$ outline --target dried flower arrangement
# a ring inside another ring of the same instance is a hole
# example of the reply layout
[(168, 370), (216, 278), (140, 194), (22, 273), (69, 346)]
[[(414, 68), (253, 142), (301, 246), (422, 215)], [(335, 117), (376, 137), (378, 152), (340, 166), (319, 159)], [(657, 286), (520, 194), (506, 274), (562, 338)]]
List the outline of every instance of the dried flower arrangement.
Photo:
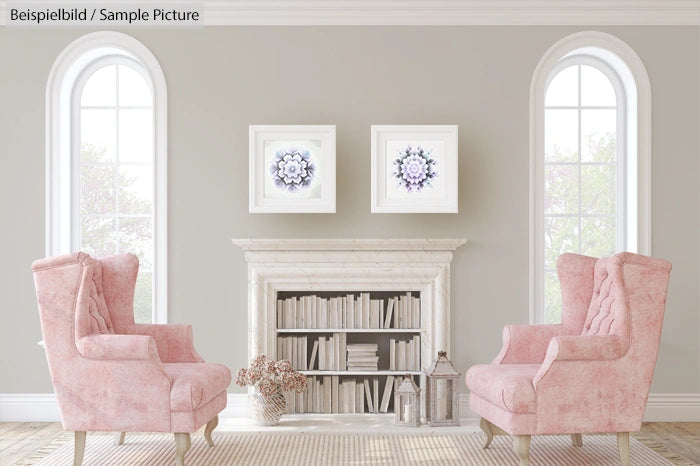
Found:
[(242, 368), (238, 370), (235, 382), (240, 386), (251, 386), (256, 387), (263, 396), (271, 396), (278, 391), (289, 391), (294, 390), (298, 393), (302, 392), (306, 389), (307, 383), (307, 377), (293, 369), (291, 363), (287, 360), (275, 361), (266, 357), (265, 355), (258, 355), (251, 363), (248, 369)]

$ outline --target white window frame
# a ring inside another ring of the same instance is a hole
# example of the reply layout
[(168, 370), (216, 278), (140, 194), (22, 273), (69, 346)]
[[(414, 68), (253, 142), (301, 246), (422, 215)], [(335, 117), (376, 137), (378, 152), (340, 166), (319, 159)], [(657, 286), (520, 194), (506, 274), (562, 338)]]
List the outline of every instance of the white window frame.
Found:
[(100, 31), (82, 36), (67, 46), (55, 61), (48, 78), (46, 92), (46, 252), (48, 257), (74, 251), (75, 240), (79, 236), (75, 230), (75, 197), (72, 190), (77, 183), (74, 163), (78, 132), (76, 127), (79, 117), (74, 114), (76, 93), (82, 88), (78, 82), (96, 61), (102, 61), (107, 57), (115, 57), (138, 64), (153, 92), (154, 134), (154, 215), (153, 313), (152, 322), (157, 323), (167, 323), (167, 95), (167, 88), (164, 75), (154, 55), (140, 42), (125, 34), (109, 31)]
[[(651, 255), (651, 88), (646, 70), (640, 58), (629, 45), (612, 35), (596, 31), (584, 31), (567, 36), (556, 43), (543, 55), (534, 72), (530, 90), (530, 323), (542, 323), (544, 318), (544, 132), (545, 94), (550, 81), (572, 57), (587, 57), (597, 63), (595, 67), (610, 77), (610, 73), (620, 79), (612, 80), (613, 86), (621, 86), (618, 99), (622, 98), (623, 107), (618, 110), (618, 119), (623, 118), (624, 127), (618, 137), (618, 158), (622, 157), (625, 171), (623, 184), (625, 204), (624, 235), (624, 247), (628, 251)], [(621, 246), (623, 240), (618, 238), (617, 247)], [(601, 62), (607, 69), (607, 73), (600, 66)], [(619, 146), (625, 151), (622, 155)]]

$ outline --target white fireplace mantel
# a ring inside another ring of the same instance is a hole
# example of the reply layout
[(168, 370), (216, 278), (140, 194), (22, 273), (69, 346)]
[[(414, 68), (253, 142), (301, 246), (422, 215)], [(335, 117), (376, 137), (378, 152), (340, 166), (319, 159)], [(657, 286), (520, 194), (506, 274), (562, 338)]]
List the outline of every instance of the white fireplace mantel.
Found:
[(453, 251), (466, 243), (465, 239), (232, 239), (233, 244), (243, 249), (248, 266), (248, 350), (250, 359), (260, 354), (274, 355), (276, 350), (275, 317), (277, 291), (419, 291), (421, 299), (421, 355), (423, 361), (431, 361), (439, 350), (450, 350), (449, 332), (450, 322), (450, 266)]

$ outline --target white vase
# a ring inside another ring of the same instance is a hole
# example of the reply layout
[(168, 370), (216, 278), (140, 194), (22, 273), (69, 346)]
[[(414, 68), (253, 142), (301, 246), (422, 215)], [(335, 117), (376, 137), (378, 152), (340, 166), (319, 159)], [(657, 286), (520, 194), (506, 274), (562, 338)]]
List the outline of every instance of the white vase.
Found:
[(286, 400), (283, 394), (280, 390), (276, 391), (273, 395), (268, 396), (264, 396), (256, 389), (251, 399), (252, 407), (252, 418), (258, 425), (271, 426), (279, 424), (281, 415), (286, 411)]

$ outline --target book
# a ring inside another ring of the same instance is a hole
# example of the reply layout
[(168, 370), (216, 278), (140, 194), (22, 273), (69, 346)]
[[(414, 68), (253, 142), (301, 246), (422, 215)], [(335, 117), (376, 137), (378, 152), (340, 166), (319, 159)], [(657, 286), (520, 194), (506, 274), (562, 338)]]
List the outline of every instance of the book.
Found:
[(370, 293), (361, 293), (362, 305), (362, 328), (367, 329), (371, 328), (370, 323), (370, 312), (371, 314), (370, 305)]
[(326, 354), (327, 348), (326, 341), (326, 337), (322, 336), (318, 338), (319, 348), (318, 352), (319, 356), (319, 361), (318, 370), (327, 370), (327, 358)]
[(331, 397), (331, 413), (334, 414), (339, 412), (339, 400), (338, 396), (339, 392), (339, 376), (331, 376), (332, 390)]
[(411, 319), (413, 327), (411, 328), (419, 328), (421, 327), (420, 322), (420, 298), (414, 296), (413, 300), (412, 313), (412, 317)]
[(379, 300), (370, 300), (370, 305), (369, 328), (375, 329), (379, 329), (379, 323), (380, 319), (379, 312)]
[(348, 413), (357, 413), (356, 386), (356, 379), (349, 379), (347, 382), (348, 385), (347, 390), (347, 394), (346, 394), (348, 402)]
[(373, 403), (374, 409), (373, 413), (379, 413), (379, 382), (377, 377), (373, 377), (373, 397), (374, 405)]
[(387, 413), (394, 384), (394, 376), (388, 375), (386, 381), (380, 409), (380, 412)]
[(305, 323), (304, 319), (305, 315), (305, 311), (303, 307), (303, 300), (301, 297), (298, 299), (294, 299), (295, 303), (297, 320), (297, 328), (305, 328)]
[(396, 363), (396, 340), (392, 337), (389, 344), (390, 352), (389, 366), (390, 370), (397, 370)]
[(322, 386), (323, 384), (323, 413), (327, 414), (331, 414), (331, 399), (332, 395), (331, 376), (324, 376)]
[(414, 362), (413, 370), (421, 370), (420, 357), (420, 338), (417, 334), (413, 338), (413, 351), (414, 349), (413, 364)]
[(283, 301), (281, 300), (277, 300), (277, 329), (281, 329), (285, 328), (284, 319), (284, 308)]
[(339, 298), (340, 302), (341, 314), (340, 324), (340, 328), (347, 328), (347, 297), (343, 297)]
[(364, 379), (363, 383), (365, 390), (365, 396), (369, 413), (373, 413), (374, 411), (370, 386), (369, 381), (368, 379)]
[(398, 358), (397, 359), (397, 370), (407, 370), (406, 359), (406, 341), (400, 340), (398, 343), (397, 354)]
[(386, 315), (384, 323), (384, 327), (385, 329), (392, 328), (392, 322), (391, 322), (393, 314), (393, 310), (395, 298), (389, 298), (387, 306)]
[(333, 361), (333, 370), (341, 370), (341, 362), (340, 364), (341, 358), (341, 335), (343, 334), (337, 333), (333, 333), (333, 352), (334, 356)]
[(319, 345), (319, 340), (315, 340), (313, 345), (311, 353), (310, 361), (309, 363), (308, 370), (313, 370), (314, 365)]
[(346, 297), (346, 303), (347, 309), (346, 314), (347, 320), (346, 322), (347, 328), (353, 329), (356, 328), (355, 322), (354, 295), (349, 293)]
[(306, 335), (301, 337), (300, 341), (301, 345), (301, 369), (304, 370), (308, 370), (308, 335), (307, 337)]
[(304, 305), (303, 303), (304, 311), (304, 322), (305, 328), (309, 329), (314, 328), (313, 324), (312, 311), (312, 296), (305, 296), (301, 299), (303, 299)]
[(384, 319), (385, 321), (384, 314), (384, 300), (380, 298), (379, 303), (379, 328), (384, 328)]
[(359, 381), (356, 384), (356, 397), (355, 401), (356, 409), (356, 413), (364, 413), (365, 411), (364, 405), (365, 405), (364, 399), (366, 398), (364, 396), (365, 394), (363, 382)]
[(406, 327), (404, 328), (413, 328), (412, 317), (412, 299), (411, 294), (412, 293), (408, 292), (406, 294), (406, 298), (405, 302), (406, 304), (405, 317)]

